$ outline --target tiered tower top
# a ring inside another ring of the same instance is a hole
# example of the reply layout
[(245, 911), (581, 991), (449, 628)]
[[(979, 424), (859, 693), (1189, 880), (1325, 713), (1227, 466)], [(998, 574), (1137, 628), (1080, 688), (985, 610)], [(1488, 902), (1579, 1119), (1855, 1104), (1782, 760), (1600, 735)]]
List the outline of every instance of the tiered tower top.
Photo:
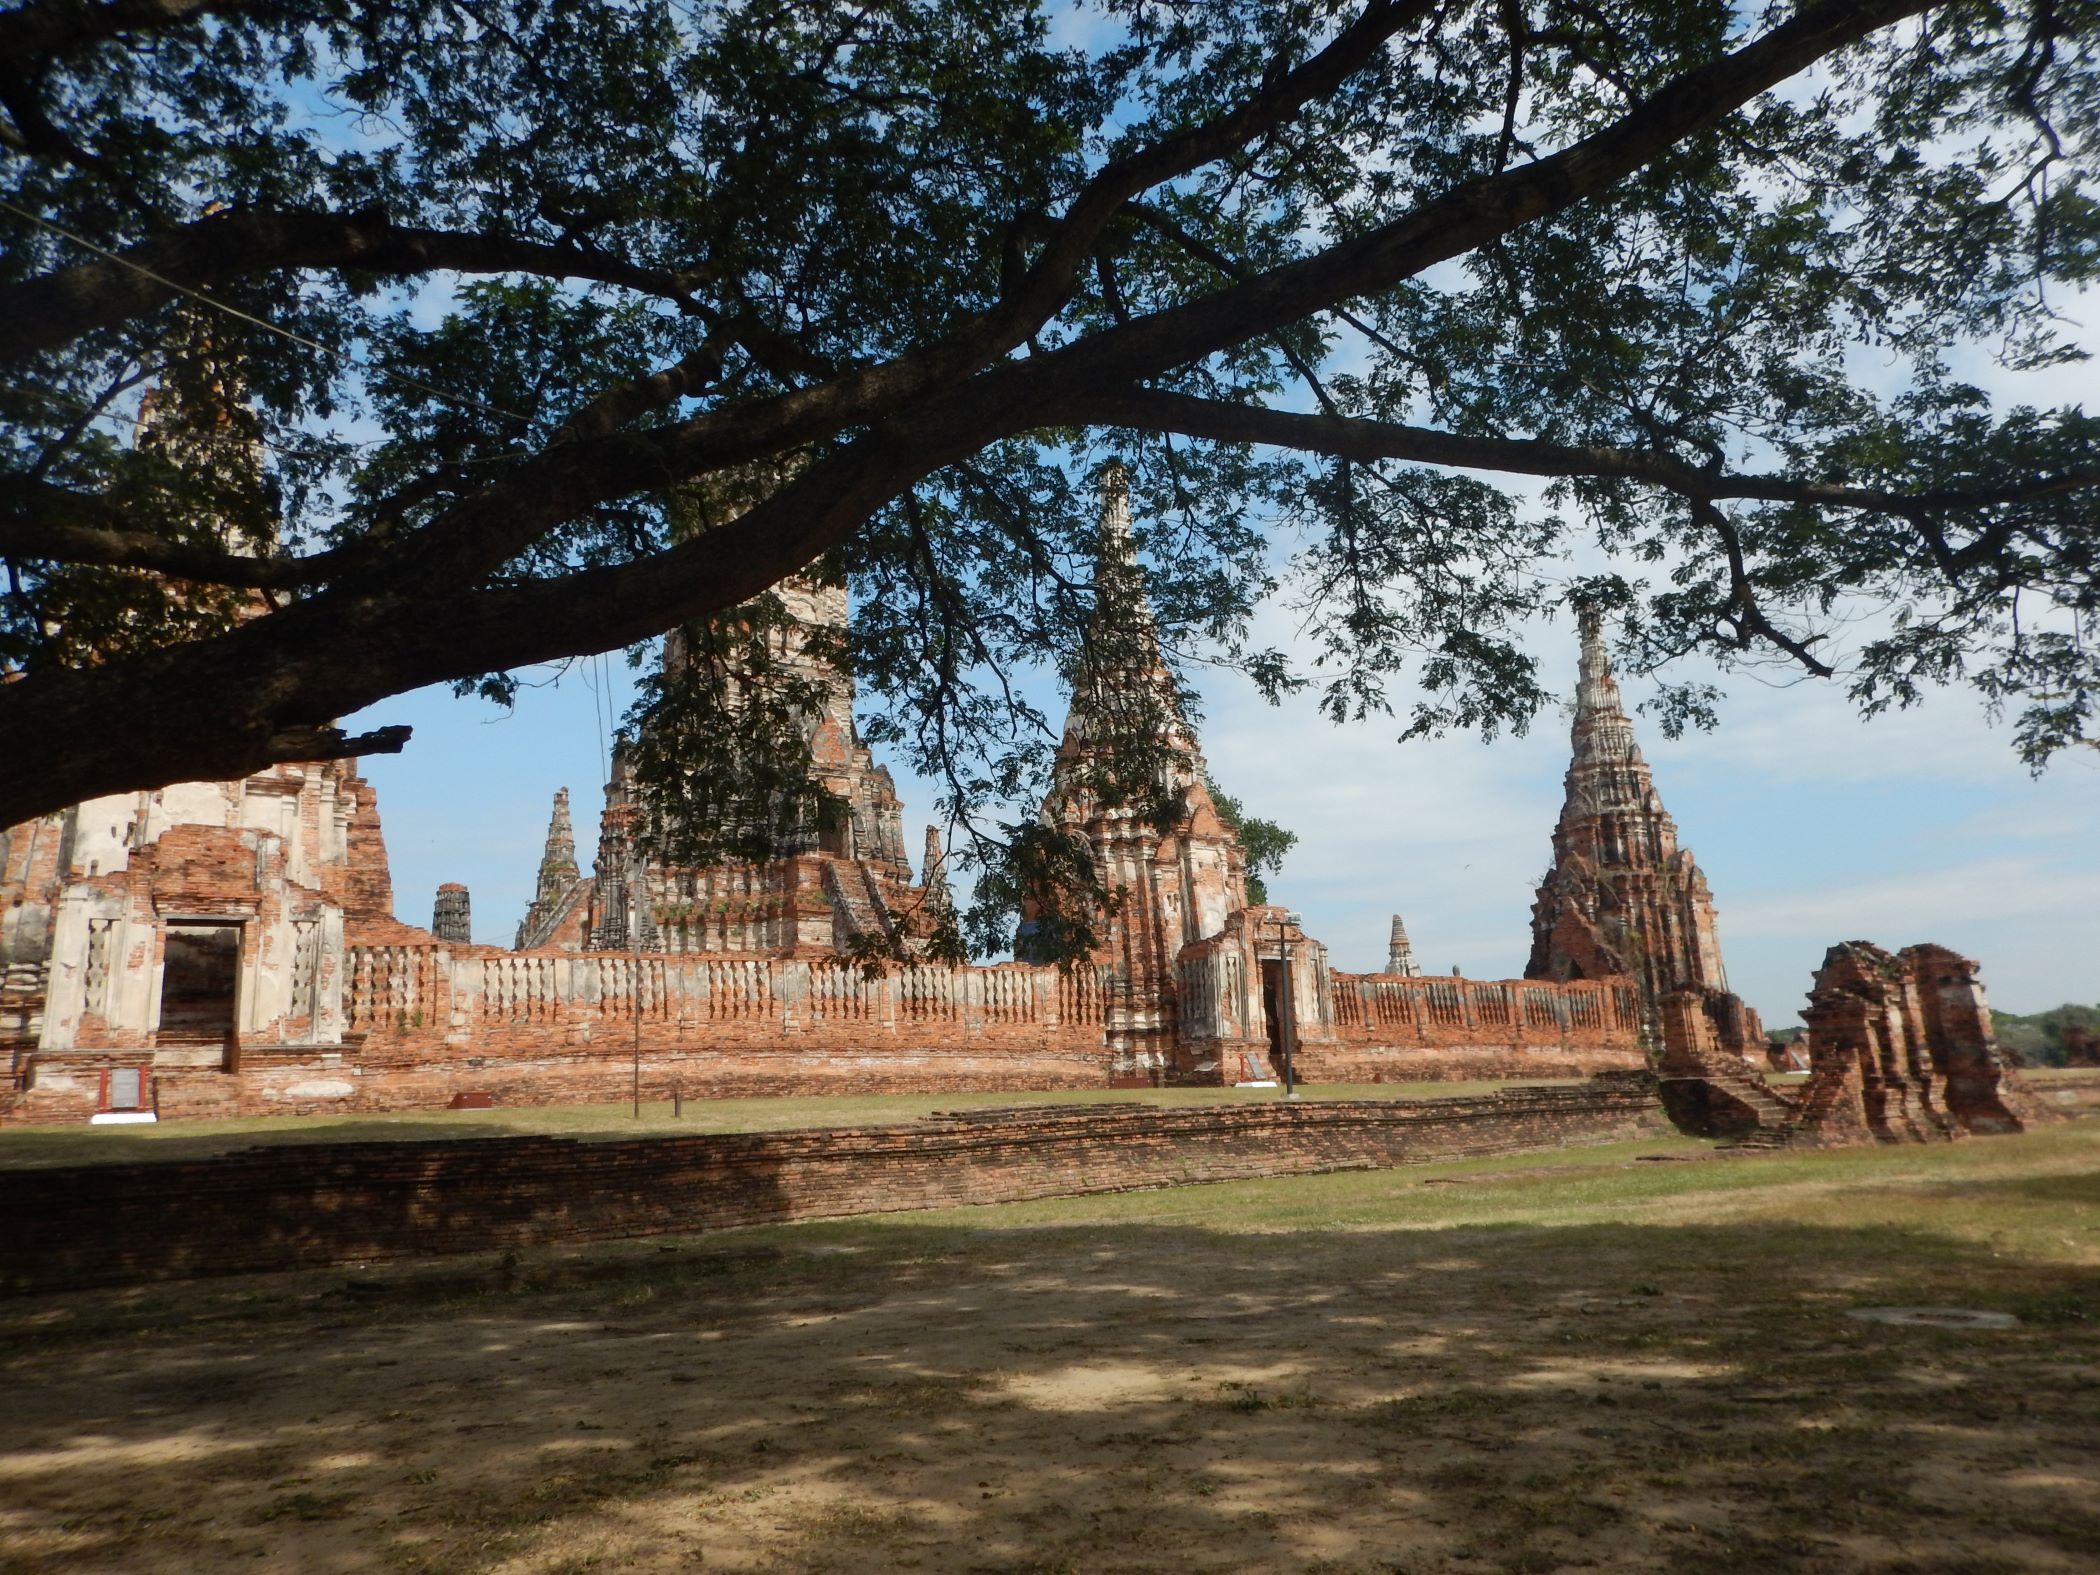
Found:
[(1622, 701), (1596, 613), (1581, 614), (1578, 679), (1563, 807), (1553, 833), (1553, 862), (1534, 904), (1534, 942), (1526, 977), (1567, 980), (1631, 974), (1652, 996), (1679, 989), (1726, 990), (1710, 897), (1704, 876), (1679, 842), (1676, 824), (1664, 807)]

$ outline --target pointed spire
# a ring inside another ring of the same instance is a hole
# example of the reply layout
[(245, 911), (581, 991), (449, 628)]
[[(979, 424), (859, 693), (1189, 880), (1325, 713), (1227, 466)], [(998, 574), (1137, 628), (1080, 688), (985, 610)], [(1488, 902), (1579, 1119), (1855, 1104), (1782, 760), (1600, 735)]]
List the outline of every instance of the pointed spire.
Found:
[(1119, 460), (1112, 460), (1102, 469), (1099, 479), (1100, 518), (1099, 523), (1099, 561), (1102, 566), (1133, 566), (1136, 561), (1131, 523), (1128, 472)]
[(1415, 957), (1401, 914), (1392, 915), (1388, 960), (1385, 973), (1405, 977), (1419, 977), (1422, 971)]
[(1157, 662), (1155, 626), (1146, 594), (1143, 571), (1137, 560), (1132, 522), (1128, 472), (1120, 461), (1113, 460), (1103, 467), (1099, 479), (1099, 515), (1095, 577), (1096, 605), (1094, 620), (1097, 631), (1105, 627), (1118, 632), (1126, 643), (1134, 634), (1141, 648), (1137, 660), (1149, 664)]
[(1173, 680), (1161, 655), (1155, 621), (1146, 594), (1143, 571), (1136, 558), (1132, 527), (1128, 473), (1120, 461), (1111, 461), (1100, 471), (1098, 544), (1094, 583), (1095, 605), (1074, 687), (1072, 711), (1065, 731), (1096, 739), (1121, 733), (1186, 735), (1187, 727)]
[(1710, 894), (1688, 851), (1679, 848), (1675, 823), (1664, 807), (1627, 715), (1612, 670), (1598, 613), (1579, 609), (1581, 645), (1570, 764), (1565, 779), (1565, 800), (1553, 834), (1554, 863), (1539, 887), (1533, 910), (1533, 947), (1526, 978), (1564, 980), (1632, 976), (1651, 998), (1677, 989), (1725, 990)]
[(1572, 737), (1576, 762), (1638, 761), (1642, 760), (1611, 666), (1603, 634), (1601, 616), (1595, 608), (1585, 607), (1579, 611), (1580, 647), (1578, 686)]
[(570, 810), (569, 790), (564, 786), (555, 794), (550, 822), (538, 875), (537, 901), (544, 902), (562, 892), (578, 875)]
[(921, 881), (927, 909), (939, 913), (953, 911), (953, 899), (947, 877), (944, 845), (937, 826), (930, 824), (926, 827)]

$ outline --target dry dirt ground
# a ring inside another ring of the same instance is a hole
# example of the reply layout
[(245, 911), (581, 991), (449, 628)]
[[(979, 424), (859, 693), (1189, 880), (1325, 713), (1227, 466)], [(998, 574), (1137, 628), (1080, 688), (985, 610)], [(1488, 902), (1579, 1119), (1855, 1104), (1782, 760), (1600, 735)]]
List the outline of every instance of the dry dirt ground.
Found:
[[(2100, 1120), (2026, 1136), (1915, 1150), (1723, 1159), (1674, 1140), (1537, 1157), (829, 1223), (685, 1239), (0, 1302), (0, 1568), (9, 1571), (1036, 1571), (2092, 1571), (2100, 1568)], [(1863, 1323), (1847, 1310), (1883, 1304), (1953, 1306), (2014, 1315), (2002, 1330)]]

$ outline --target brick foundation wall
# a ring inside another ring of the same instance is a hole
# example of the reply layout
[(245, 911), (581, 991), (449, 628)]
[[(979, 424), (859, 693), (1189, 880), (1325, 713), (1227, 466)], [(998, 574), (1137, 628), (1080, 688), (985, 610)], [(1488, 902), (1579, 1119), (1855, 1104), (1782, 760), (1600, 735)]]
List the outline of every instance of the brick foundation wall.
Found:
[(2019, 1079), (2027, 1096), (2046, 1107), (2068, 1115), (2077, 1116), (2100, 1110), (2100, 1069), (2069, 1072), (2047, 1072), (2041, 1075), (2020, 1074)]
[[(385, 1036), (328, 1050), (310, 1046), (247, 1046), (238, 1072), (156, 1066), (149, 1071), (150, 1104), (163, 1121), (441, 1109), (462, 1092), (491, 1095), (498, 1106), (519, 1107), (624, 1101), (635, 1086), (631, 1037), (614, 1031), (576, 1039), (543, 1030), (488, 1036), (456, 1048)], [(1108, 1086), (1105, 1054), (1098, 1046), (899, 1046), (880, 1043), (808, 1045), (781, 1036), (724, 1049), (678, 1044), (676, 1034), (645, 1032), (641, 1084), (645, 1101), (748, 1097), (1096, 1089)], [(82, 1123), (96, 1110), (101, 1068), (132, 1062), (117, 1054), (73, 1057), (0, 1106), (0, 1125)]]
[(556, 1138), (513, 1138), (258, 1148), (214, 1159), (0, 1172), (0, 1287), (18, 1293), (716, 1229), (801, 1219), (1397, 1165), (1607, 1141), (1655, 1129), (1658, 1114), (1649, 1080), (1635, 1076), (1449, 1100), (1275, 1103), (1188, 1108), (1145, 1105), (1023, 1108), (952, 1114), (898, 1126), (582, 1142)]
[(1588, 1077), (1602, 1073), (1642, 1071), (1647, 1062), (1638, 1044), (1476, 1043), (1432, 1043), (1425, 1045), (1303, 1046), (1294, 1057), (1297, 1078), (1310, 1083), (1361, 1084)]

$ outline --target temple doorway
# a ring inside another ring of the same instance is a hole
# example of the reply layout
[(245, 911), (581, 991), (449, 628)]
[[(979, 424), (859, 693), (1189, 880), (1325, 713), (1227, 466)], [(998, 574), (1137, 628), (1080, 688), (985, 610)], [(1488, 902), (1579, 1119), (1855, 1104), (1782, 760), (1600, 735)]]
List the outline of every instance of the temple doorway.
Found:
[(1265, 960), (1260, 963), (1262, 997), (1265, 1026), (1271, 1065), (1280, 1070), (1282, 1065), (1283, 1042), (1281, 1019), (1282, 964), (1277, 960)]
[(237, 1020), (241, 927), (238, 922), (168, 924), (165, 934), (158, 1039), (160, 1044), (223, 1045), (232, 1050)]

